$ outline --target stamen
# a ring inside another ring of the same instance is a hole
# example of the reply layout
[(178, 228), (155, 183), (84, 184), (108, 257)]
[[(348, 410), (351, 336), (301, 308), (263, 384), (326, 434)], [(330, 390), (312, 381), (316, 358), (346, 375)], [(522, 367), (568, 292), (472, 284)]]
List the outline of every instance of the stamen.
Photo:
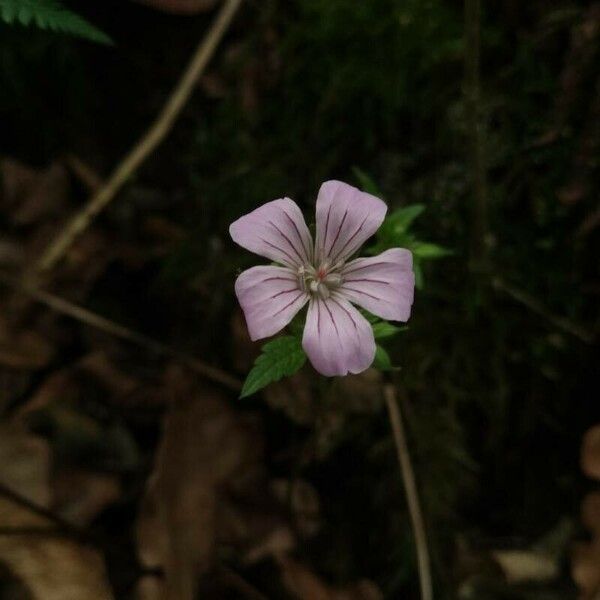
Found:
[(339, 287), (342, 283), (342, 277), (340, 274), (336, 273), (330, 273), (323, 279), (323, 283), (331, 287)]
[(325, 284), (321, 283), (320, 282), (317, 286), (317, 291), (320, 297), (325, 300), (325, 299), (329, 298), (330, 294), (330, 290), (329, 289)]

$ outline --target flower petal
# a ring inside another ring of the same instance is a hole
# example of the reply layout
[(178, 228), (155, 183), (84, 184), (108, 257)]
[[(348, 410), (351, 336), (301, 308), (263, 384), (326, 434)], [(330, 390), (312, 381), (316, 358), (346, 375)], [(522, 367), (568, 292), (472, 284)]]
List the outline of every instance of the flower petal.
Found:
[(294, 267), (306, 264), (310, 261), (312, 253), (312, 238), (299, 207), (290, 198), (283, 198), (266, 203), (253, 211), (243, 216), (231, 224), (229, 231), (232, 238), (236, 243), (248, 250), (277, 262)]
[(308, 294), (300, 289), (298, 280), (294, 272), (285, 267), (267, 266), (259, 266), (248, 269), (240, 274), (235, 283), (235, 289), (238, 300), (243, 310), (251, 339), (256, 340), (271, 336), (283, 329), (306, 303), (308, 299)]
[(349, 373), (359, 373), (368, 368), (373, 362), (376, 348), (372, 328), (366, 319), (346, 300), (337, 296), (331, 296), (326, 301), (315, 295), (310, 301), (303, 338), (303, 347), (311, 363), (316, 370), (326, 376), (345, 375)]
[(381, 318), (406, 322), (409, 319), (414, 296), (414, 274), (412, 270), (412, 255), (409, 250), (400, 248), (393, 248), (373, 257), (356, 259), (346, 264), (342, 272), (343, 282), (338, 292), (348, 300), (362, 307)]
[(316, 249), (318, 261), (329, 259), (333, 264), (352, 255), (370, 237), (375, 233), (383, 221), (387, 210), (386, 204), (381, 200), (350, 185), (337, 181), (327, 181), (321, 185), (316, 204)]

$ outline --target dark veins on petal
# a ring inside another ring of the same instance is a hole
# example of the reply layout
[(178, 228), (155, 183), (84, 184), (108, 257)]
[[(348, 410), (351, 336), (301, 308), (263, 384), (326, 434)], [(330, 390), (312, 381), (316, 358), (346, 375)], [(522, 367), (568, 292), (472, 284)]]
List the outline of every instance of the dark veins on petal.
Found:
[(269, 221), (270, 225), (273, 226), (289, 245), (296, 254), (301, 263), (304, 262), (305, 259), (300, 253), (296, 247), (290, 239), (273, 221)]
[(292, 225), (295, 230), (302, 247), (306, 254), (306, 257), (309, 258), (310, 256), (309, 248), (306, 247), (304, 239), (303, 239), (301, 234), (296, 223), (284, 209), (283, 211), (284, 215), (285, 215)]

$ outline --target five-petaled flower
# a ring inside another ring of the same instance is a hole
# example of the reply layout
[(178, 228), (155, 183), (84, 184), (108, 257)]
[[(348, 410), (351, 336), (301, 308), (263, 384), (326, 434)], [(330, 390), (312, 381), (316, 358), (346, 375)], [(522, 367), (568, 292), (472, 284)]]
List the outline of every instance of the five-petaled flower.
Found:
[(411, 251), (395, 247), (375, 257), (350, 259), (365, 241), (375, 233), (383, 221), (387, 210), (386, 204), (378, 198), (339, 181), (327, 181), (321, 185), (316, 204), (316, 239), (315, 244), (298, 206), (289, 198), (274, 200), (241, 217), (230, 226), (230, 235), (237, 244), (280, 265), (256, 266), (241, 273), (235, 282), (235, 291), (244, 313), (251, 339), (256, 340), (272, 336), (284, 328), (305, 305), (309, 304), (302, 342), (303, 348), (315, 369), (326, 376), (343, 375), (361, 372), (370, 366), (374, 359), (376, 348), (372, 326), (351, 302), (386, 320), (408, 321), (414, 294), (414, 278)]

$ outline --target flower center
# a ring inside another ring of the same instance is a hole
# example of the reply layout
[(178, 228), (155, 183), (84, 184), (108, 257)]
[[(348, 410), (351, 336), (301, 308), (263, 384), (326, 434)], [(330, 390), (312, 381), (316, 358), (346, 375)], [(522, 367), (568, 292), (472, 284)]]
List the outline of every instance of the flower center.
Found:
[(330, 296), (332, 291), (339, 287), (344, 282), (340, 272), (343, 266), (343, 261), (332, 266), (330, 265), (329, 261), (325, 260), (316, 268), (310, 264), (299, 267), (298, 274), (301, 289), (321, 298), (326, 300)]

